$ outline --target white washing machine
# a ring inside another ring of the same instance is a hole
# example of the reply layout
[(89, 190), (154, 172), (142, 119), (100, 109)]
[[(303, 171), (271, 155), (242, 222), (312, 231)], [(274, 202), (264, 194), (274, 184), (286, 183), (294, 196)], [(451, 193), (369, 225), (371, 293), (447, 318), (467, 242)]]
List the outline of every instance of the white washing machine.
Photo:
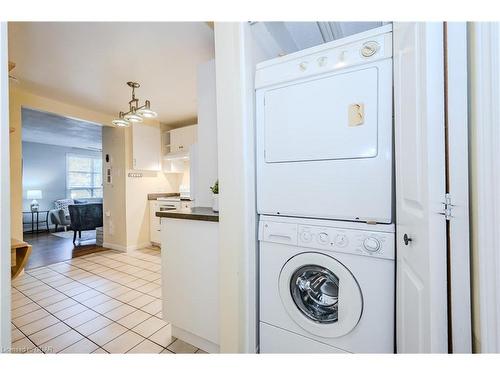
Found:
[(260, 214), (384, 223), (391, 223), (393, 210), (392, 141), (392, 24), (258, 64), (256, 70), (256, 121), (257, 209)]
[(355, 223), (270, 216), (262, 216), (259, 225), (260, 257), (260, 353), (394, 353), (394, 306), (395, 292), (394, 225)]

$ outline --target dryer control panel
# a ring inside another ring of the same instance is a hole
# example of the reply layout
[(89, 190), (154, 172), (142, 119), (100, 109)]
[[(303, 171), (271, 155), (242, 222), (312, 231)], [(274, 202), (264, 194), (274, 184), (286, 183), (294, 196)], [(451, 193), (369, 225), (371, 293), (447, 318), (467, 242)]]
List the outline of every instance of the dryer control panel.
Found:
[(394, 252), (395, 242), (394, 233), (338, 228), (303, 225), (298, 225), (298, 246), (349, 253), (388, 259), (394, 259)]
[(256, 67), (255, 85), (257, 89), (299, 78), (305, 78), (320, 74), (339, 70), (392, 57), (392, 25), (386, 25), (379, 28), (326, 43), (287, 55), (258, 63)]

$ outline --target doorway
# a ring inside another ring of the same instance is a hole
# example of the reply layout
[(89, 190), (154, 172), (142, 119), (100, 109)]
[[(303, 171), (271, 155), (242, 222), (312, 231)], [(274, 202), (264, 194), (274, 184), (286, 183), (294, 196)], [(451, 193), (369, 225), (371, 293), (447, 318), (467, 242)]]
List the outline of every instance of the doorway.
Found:
[[(102, 126), (99, 124), (24, 107), (22, 107), (22, 185), (23, 197), (22, 214), (23, 240), (32, 246), (32, 253), (25, 268), (30, 269), (68, 260), (74, 257), (102, 250), (102, 206), (103, 202), (102, 169)], [(81, 230), (78, 224), (81, 215), (94, 224), (91, 229)]]

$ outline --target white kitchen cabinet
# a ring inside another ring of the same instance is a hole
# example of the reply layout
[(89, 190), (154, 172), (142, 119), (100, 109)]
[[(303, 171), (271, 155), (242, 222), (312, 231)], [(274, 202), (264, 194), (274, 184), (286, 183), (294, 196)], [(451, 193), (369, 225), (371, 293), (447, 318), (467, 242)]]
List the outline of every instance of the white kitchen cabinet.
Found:
[(217, 222), (179, 219), (166, 217), (162, 219), (161, 238), (162, 303), (163, 319), (168, 320), (171, 324), (172, 335), (209, 353), (219, 353), (219, 231)]
[(170, 133), (170, 152), (176, 152), (189, 151), (189, 147), (196, 142), (197, 138), (197, 125), (191, 125), (189, 126), (183, 127), (171, 130)]
[(132, 169), (136, 170), (151, 171), (161, 171), (161, 135), (159, 127), (157, 127), (140, 123), (140, 124), (132, 124)]
[(156, 216), (156, 212), (172, 210), (181, 208), (181, 202), (178, 198), (176, 199), (173, 198), (172, 200), (153, 200), (149, 201), (150, 219), (150, 242), (157, 245), (161, 244), (161, 219)]
[(192, 208), (193, 204), (193, 202), (191, 201), (187, 201), (181, 200), (180, 205), (181, 203), (181, 208), (183, 209), (187, 209)]
[(161, 237), (160, 235), (161, 231), (161, 227), (160, 218), (156, 216), (156, 213), (159, 209), (159, 202), (155, 200), (151, 200), (153, 201), (150, 201), (150, 242), (154, 244), (160, 244), (161, 242)]

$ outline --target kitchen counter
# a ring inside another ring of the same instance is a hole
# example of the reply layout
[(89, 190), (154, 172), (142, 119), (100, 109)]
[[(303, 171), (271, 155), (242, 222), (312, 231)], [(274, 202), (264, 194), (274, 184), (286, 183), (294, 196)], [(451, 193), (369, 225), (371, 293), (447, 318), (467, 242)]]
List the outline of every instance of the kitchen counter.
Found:
[(192, 220), (219, 222), (219, 213), (213, 211), (211, 207), (192, 207), (194, 208), (177, 209), (165, 211), (156, 212), (156, 216), (162, 218), (170, 218)]
[(158, 198), (175, 197), (180, 197), (180, 193), (150, 193), (152, 194), (148, 194), (148, 200), (157, 200)]

